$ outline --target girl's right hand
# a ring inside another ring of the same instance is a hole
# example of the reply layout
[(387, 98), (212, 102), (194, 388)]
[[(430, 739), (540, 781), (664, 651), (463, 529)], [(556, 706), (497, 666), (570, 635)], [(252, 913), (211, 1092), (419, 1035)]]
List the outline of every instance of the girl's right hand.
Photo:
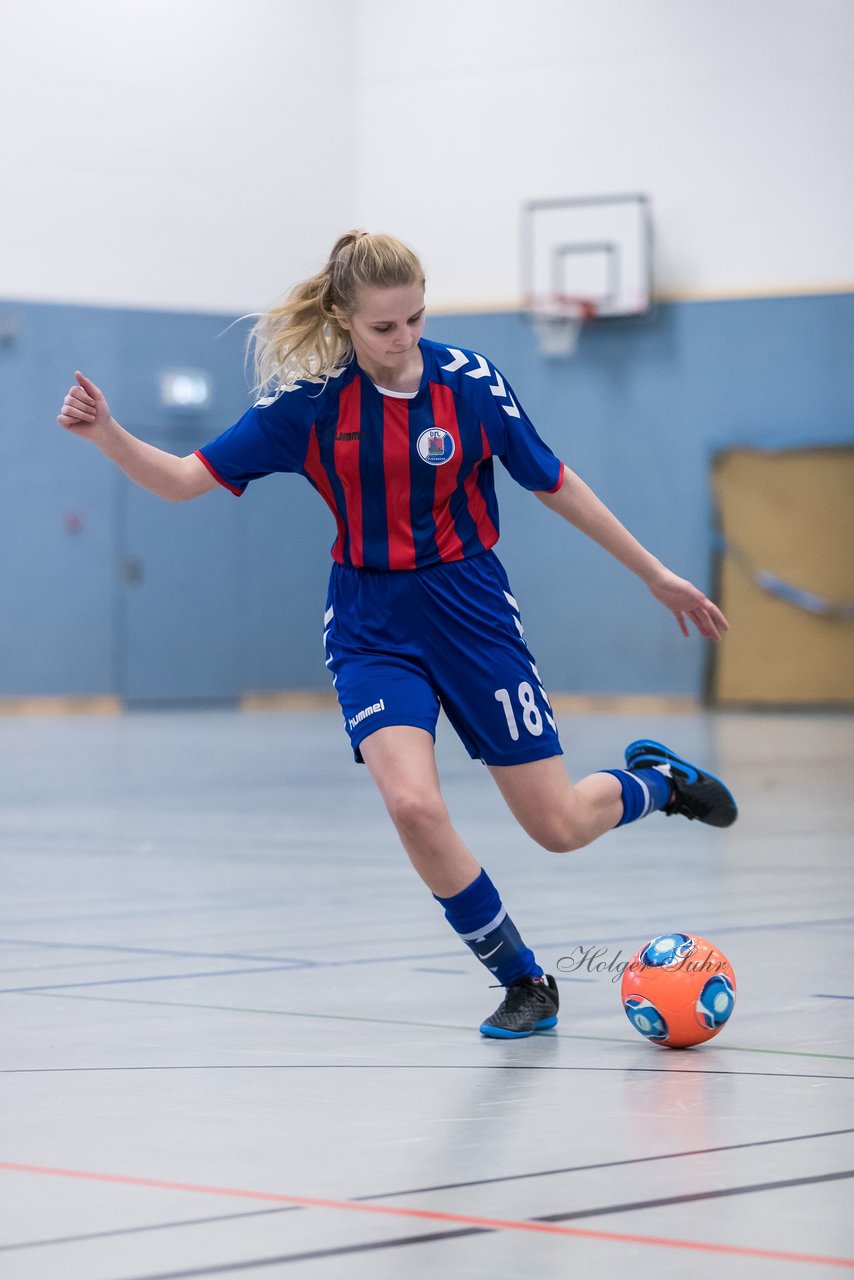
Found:
[(57, 419), (61, 426), (74, 434), (83, 435), (90, 434), (97, 429), (108, 427), (112, 421), (109, 407), (103, 394), (95, 384), (78, 370), (75, 374), (76, 383), (69, 389)]

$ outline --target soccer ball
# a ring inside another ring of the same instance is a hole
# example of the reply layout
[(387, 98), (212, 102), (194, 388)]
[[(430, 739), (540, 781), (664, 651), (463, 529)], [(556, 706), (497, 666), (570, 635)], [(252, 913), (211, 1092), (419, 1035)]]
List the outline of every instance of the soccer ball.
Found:
[(624, 970), (621, 987), (623, 1007), (631, 1023), (640, 1034), (653, 1043), (664, 1047), (683, 1048), (701, 1043), (715, 1036), (729, 1020), (734, 1007), (736, 990), (735, 975), (727, 958), (711, 943), (702, 938), (681, 932), (657, 936), (639, 949)]

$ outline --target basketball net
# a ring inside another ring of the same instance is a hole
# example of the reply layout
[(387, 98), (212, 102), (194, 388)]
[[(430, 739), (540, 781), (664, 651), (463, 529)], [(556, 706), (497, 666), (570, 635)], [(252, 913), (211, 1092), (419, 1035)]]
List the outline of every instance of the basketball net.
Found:
[(540, 352), (546, 357), (569, 357), (575, 352), (583, 325), (595, 317), (598, 307), (593, 300), (556, 294), (529, 300), (528, 314), (534, 330)]

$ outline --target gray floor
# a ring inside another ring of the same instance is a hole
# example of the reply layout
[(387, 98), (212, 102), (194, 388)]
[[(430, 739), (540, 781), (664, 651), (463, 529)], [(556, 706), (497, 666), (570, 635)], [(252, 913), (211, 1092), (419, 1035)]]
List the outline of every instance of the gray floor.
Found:
[(600, 1277), (801, 1277), (854, 1266), (850, 1204), (854, 1169), (851, 774), (854, 720), (839, 715), (562, 719), (561, 730), (573, 774), (616, 764), (628, 738), (647, 732), (708, 763), (732, 782), (743, 812), (728, 833), (655, 816), (576, 855), (549, 855), (532, 846), (503, 809), (486, 770), (470, 763), (445, 727), (439, 753), (450, 807), (541, 961), (553, 971), (580, 946), (601, 948), (600, 962), (616, 965), (650, 936), (676, 928), (711, 938), (729, 955), (739, 980), (736, 1014), (717, 1040), (680, 1054), (644, 1043), (625, 1020), (613, 971), (563, 966), (558, 1031), (521, 1042), (484, 1041), (475, 1030), (498, 996), (407, 865), (365, 771), (352, 766), (336, 712), (297, 715), (208, 713), (0, 722), (3, 990), (0, 1271), (5, 1280), (131, 1280), (185, 1276), (267, 1277), (566, 1277), (586, 1269)]

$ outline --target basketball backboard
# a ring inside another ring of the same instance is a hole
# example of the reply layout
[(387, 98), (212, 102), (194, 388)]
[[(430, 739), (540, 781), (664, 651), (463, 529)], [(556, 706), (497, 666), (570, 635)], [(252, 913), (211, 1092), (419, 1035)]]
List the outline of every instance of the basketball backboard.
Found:
[(522, 205), (521, 280), (525, 309), (534, 311), (545, 299), (559, 297), (589, 300), (597, 318), (637, 315), (647, 311), (651, 304), (652, 229), (649, 198), (638, 193), (534, 200)]

